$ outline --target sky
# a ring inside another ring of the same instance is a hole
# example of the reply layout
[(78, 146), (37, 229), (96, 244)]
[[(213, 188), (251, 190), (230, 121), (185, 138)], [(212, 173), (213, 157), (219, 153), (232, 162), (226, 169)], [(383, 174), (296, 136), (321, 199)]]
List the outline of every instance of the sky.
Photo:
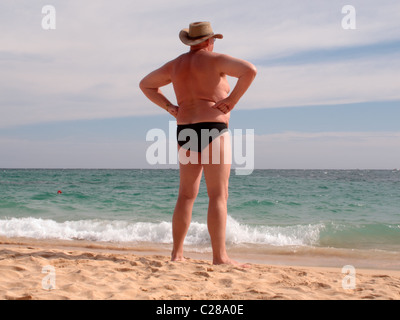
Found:
[[(396, 0), (373, 1), (369, 0), (329, 1), (325, 0), (250, 0), (246, 1), (226, 0), (194, 2), (183, 0), (112, 1), (98, 0), (46, 0), (1, 0), (0, 9), (0, 168), (176, 168), (174, 164), (151, 165), (145, 155), (154, 141), (146, 141), (147, 132), (156, 128), (164, 129), (168, 143), (174, 143), (174, 133), (169, 130), (172, 117), (144, 97), (138, 85), (145, 75), (189, 49), (178, 38), (179, 31), (195, 21), (210, 21), (215, 32), (224, 34), (224, 39), (216, 42), (213, 50), (253, 62), (258, 71), (255, 81), (232, 112), (230, 130), (254, 130), (254, 166), (259, 169), (400, 169), (400, 14), (400, 2)], [(55, 29), (43, 29), (42, 22), (47, 20), (48, 12), (41, 12), (46, 4), (55, 8)], [(171, 101), (176, 102), (172, 88), (168, 86), (162, 89)], [(355, 17), (341, 9), (350, 4), (355, 10)], [(354, 21), (355, 30), (342, 27)], [(236, 79), (230, 79), (231, 87)]]

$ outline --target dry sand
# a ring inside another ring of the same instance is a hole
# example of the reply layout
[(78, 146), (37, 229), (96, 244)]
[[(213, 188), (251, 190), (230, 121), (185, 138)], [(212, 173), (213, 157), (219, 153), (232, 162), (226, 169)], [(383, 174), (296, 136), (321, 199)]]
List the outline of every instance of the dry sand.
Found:
[[(227, 300), (313, 299), (317, 300), (324, 299), (400, 299), (400, 270), (381, 270), (357, 269), (355, 289), (343, 289), (342, 281), (345, 276), (341, 269), (312, 267), (251, 264), (251, 269), (243, 269), (231, 266), (214, 266), (207, 260), (188, 259), (184, 262), (171, 262), (167, 253), (163, 254), (137, 251), (134, 253), (114, 248), (82, 246), (65, 246), (65, 244), (2, 238), (0, 242), (0, 299), (10, 299), (14, 300), (25, 299), (43, 300), (66, 299), (84, 299), (181, 300), (185, 299), (208, 300), (222, 299)], [(46, 267), (54, 270), (54, 275), (45, 271)]]

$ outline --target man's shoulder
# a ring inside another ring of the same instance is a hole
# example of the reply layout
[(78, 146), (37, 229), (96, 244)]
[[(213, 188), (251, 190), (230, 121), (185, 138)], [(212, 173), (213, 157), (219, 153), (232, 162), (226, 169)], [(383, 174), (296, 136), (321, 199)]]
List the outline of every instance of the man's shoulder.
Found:
[(166, 63), (166, 65), (172, 66), (185, 60), (187, 60), (188, 56), (188, 53), (184, 53), (180, 55)]
[(228, 55), (220, 53), (214, 52), (210, 52), (206, 51), (208, 52), (203, 52), (199, 55), (192, 56), (194, 55), (189, 52), (185, 53), (184, 53), (178, 56), (174, 59), (170, 61), (165, 64), (165, 67), (169, 68), (173, 68), (179, 66), (188, 62), (192, 60), (192, 59), (197, 56), (201, 60), (207, 59), (205, 60), (211, 60), (217, 63), (229, 60), (231, 57)]
[(180, 61), (182, 61), (184, 54), (181, 55), (165, 63), (164, 64), (161, 68), (162, 69), (166, 70), (170, 70)]

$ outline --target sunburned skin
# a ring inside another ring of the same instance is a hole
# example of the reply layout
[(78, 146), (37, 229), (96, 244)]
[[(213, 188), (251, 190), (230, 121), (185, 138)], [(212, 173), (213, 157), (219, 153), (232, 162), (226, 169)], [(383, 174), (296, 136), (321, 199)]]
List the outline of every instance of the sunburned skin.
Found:
[(179, 106), (179, 111), (177, 117), (177, 124), (186, 124), (204, 122), (221, 122), (229, 124), (230, 113), (225, 114), (220, 110), (212, 107), (219, 101), (225, 99), (230, 91), (230, 87), (225, 74), (218, 71), (218, 60), (221, 55), (202, 50), (197, 50), (182, 55), (175, 60), (171, 66), (172, 81)]
[[(213, 52), (214, 44), (212, 38), (204, 43), (195, 47), (191, 47), (190, 51), (167, 63), (144, 78), (140, 85), (142, 90), (148, 98), (158, 105), (168, 110), (177, 120), (177, 124), (187, 124), (203, 122), (222, 122), (228, 124), (231, 111), (248, 88), (256, 75), (256, 68), (249, 62), (226, 55)], [(160, 87), (172, 83), (178, 103), (175, 107), (162, 93)], [(233, 91), (229, 95), (230, 89), (227, 76), (235, 77), (239, 79)]]

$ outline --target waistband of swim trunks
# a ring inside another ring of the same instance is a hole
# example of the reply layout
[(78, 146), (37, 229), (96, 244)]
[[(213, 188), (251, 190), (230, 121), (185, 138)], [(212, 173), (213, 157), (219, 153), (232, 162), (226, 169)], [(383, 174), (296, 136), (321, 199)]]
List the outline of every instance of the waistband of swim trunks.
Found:
[(199, 123), (185, 124), (178, 124), (178, 128), (191, 128), (195, 127), (199, 128), (204, 128), (206, 129), (213, 126), (218, 125), (224, 125), (227, 129), (227, 124), (223, 122), (197, 122)]

